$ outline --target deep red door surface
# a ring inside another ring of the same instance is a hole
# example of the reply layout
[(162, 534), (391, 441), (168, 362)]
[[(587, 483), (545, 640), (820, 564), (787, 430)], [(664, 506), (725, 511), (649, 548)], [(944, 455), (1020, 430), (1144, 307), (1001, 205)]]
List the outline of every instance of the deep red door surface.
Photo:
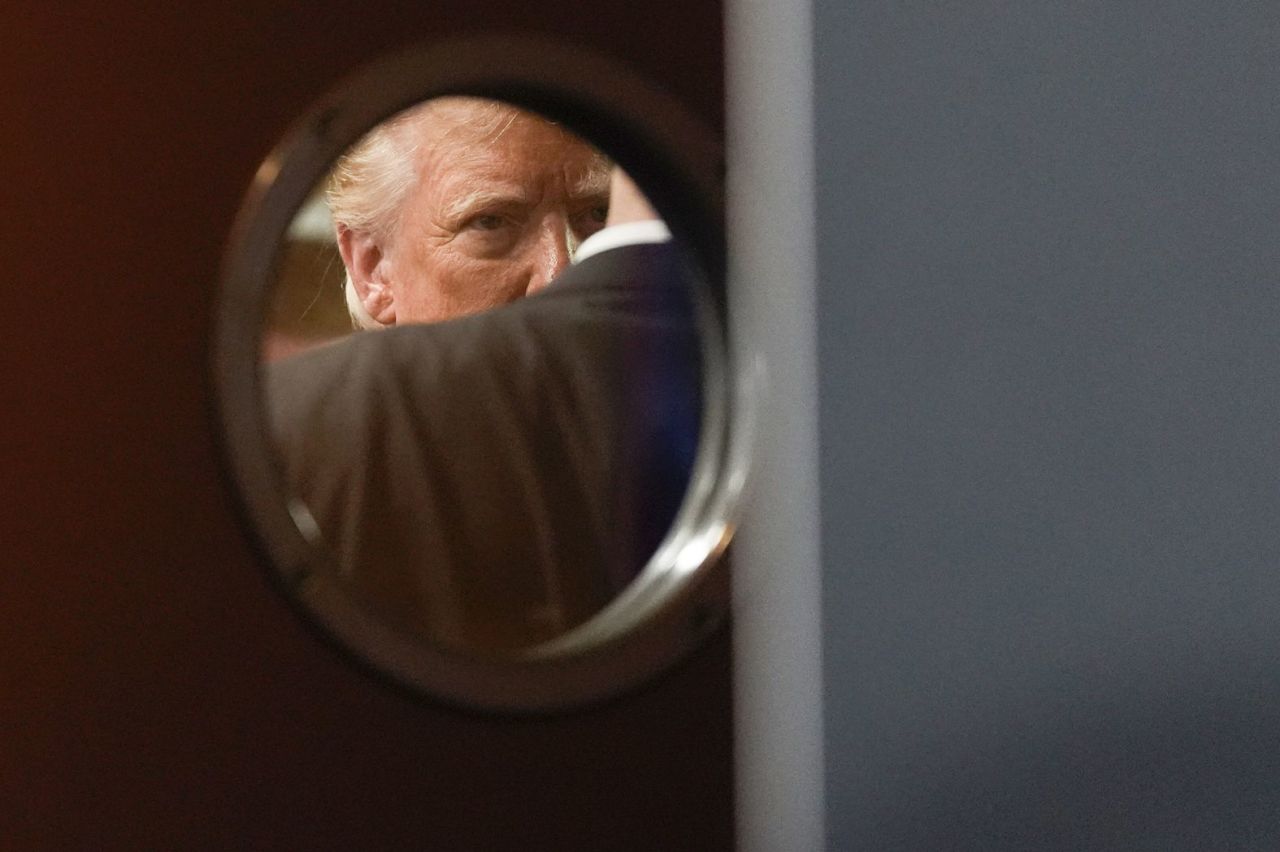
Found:
[(670, 675), (640, 692), (604, 707), (540, 721), (474, 716), (415, 700), (364, 675), (301, 625), (274, 591), (241, 528), (217, 461), (205, 348), (220, 254), (235, 210), (257, 164), (296, 114), (346, 73), (387, 50), (459, 34), (530, 32), (593, 48), (630, 64), (718, 129), (722, 108), (720, 5), (679, 3), (367, 2), (255, 2), (205, 4), (24, 2), (8, 8), (0, 35), (0, 195), (6, 263), (0, 466), (5, 504), (0, 514), (0, 848), (165, 848), (716, 849), (731, 846), (731, 755), (728, 640), (724, 632)]

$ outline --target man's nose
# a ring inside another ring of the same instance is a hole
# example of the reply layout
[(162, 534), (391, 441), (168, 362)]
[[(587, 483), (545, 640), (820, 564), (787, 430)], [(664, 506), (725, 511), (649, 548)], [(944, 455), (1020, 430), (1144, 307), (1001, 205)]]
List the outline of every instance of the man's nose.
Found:
[(537, 245), (533, 272), (525, 295), (532, 294), (544, 288), (571, 263), (571, 235), (566, 223), (562, 221), (557, 220), (548, 223), (544, 226)]

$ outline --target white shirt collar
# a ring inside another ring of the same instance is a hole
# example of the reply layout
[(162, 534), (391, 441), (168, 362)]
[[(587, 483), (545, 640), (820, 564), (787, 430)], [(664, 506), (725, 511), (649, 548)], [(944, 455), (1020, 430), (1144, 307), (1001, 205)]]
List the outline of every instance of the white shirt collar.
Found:
[(605, 251), (630, 245), (662, 243), (671, 240), (671, 234), (664, 222), (660, 220), (646, 220), (613, 225), (595, 233), (581, 243), (574, 254), (573, 262), (577, 263), (591, 256)]

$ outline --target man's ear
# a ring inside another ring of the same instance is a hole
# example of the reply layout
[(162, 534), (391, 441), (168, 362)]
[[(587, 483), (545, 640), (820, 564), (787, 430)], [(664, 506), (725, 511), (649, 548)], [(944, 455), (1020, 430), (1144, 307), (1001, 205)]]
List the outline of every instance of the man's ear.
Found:
[(371, 317), (381, 325), (395, 325), (394, 296), (387, 280), (383, 251), (377, 240), (370, 234), (339, 225), (336, 232), (339, 251), (360, 302)]

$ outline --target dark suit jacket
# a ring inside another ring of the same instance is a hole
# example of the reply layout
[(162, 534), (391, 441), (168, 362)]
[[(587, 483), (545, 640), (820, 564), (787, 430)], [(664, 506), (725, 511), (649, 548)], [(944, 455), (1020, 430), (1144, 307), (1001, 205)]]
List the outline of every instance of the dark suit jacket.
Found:
[(340, 567), (341, 580), (362, 603), (387, 621), (439, 643), (483, 650), (524, 646), (556, 636), (592, 615), (640, 570), (668, 528), (684, 494), (698, 438), (701, 403), (701, 369), (691, 281), (671, 246), (634, 246), (590, 257), (540, 294), (487, 313), (443, 323), (359, 334), (267, 368), (267, 399), (286, 487), (308, 505)]

